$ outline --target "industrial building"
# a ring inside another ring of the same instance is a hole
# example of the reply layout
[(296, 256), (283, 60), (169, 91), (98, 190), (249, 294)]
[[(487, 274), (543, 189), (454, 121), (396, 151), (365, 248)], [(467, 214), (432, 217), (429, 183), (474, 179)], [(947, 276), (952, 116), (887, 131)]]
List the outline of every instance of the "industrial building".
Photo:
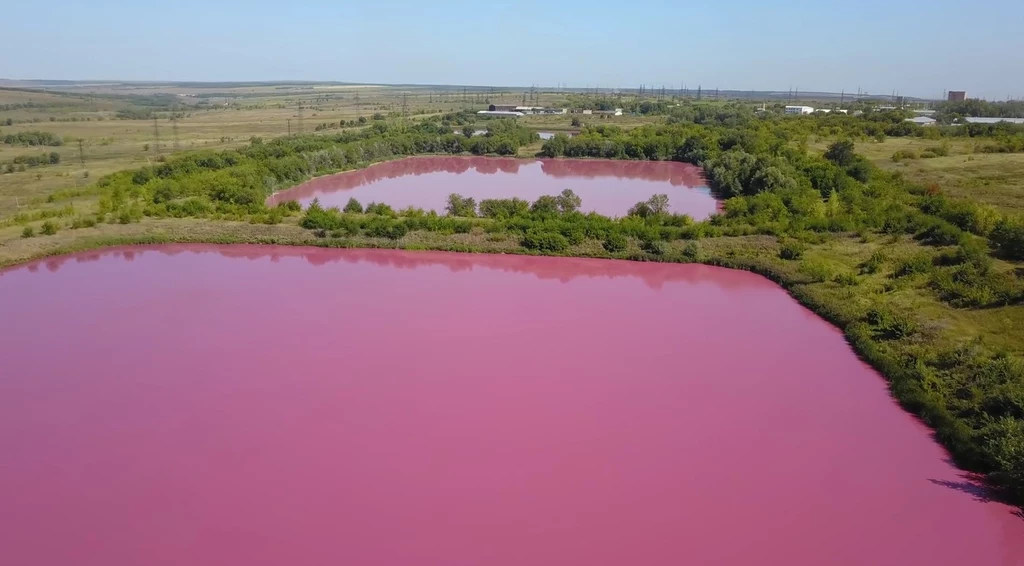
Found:
[(917, 117), (905, 119), (905, 121), (913, 123), (922, 126), (934, 126), (937, 121), (933, 118), (926, 116), (915, 116)]
[(952, 102), (962, 102), (967, 99), (967, 95), (966, 91), (948, 91), (947, 97), (947, 101)]
[(785, 114), (790, 115), (802, 115), (811, 114), (816, 110), (812, 107), (808, 106), (785, 106)]
[(562, 108), (551, 108), (531, 106), (503, 105), (495, 104), (491, 104), (486, 112), (512, 112), (520, 115), (531, 114), (566, 114), (568, 109)]

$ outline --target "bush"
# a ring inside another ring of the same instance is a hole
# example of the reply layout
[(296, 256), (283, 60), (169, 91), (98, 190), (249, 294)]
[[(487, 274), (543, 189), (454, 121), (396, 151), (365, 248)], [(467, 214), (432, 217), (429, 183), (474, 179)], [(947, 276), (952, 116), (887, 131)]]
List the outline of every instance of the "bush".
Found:
[(31, 238), (35, 236), (35, 231), (33, 227), (31, 226), (25, 226), (25, 227), (22, 232), (22, 238)]
[(876, 338), (882, 340), (895, 340), (904, 338), (912, 335), (917, 332), (917, 326), (908, 316), (894, 313), (886, 309), (878, 308), (872, 308), (867, 314), (866, 319), (867, 323), (874, 327), (872, 332)]
[(926, 253), (919, 253), (898, 262), (895, 268), (894, 277), (903, 277), (930, 272), (933, 268), (933, 255)]
[(782, 244), (779, 253), (779, 257), (784, 260), (796, 260), (801, 259), (807, 246), (797, 241), (787, 241)]
[(892, 156), (892, 161), (897, 162), (906, 159), (918, 159), (919, 157), (916, 151), (908, 149), (896, 151)]
[(700, 262), (703, 258), (703, 252), (700, 243), (696, 241), (690, 241), (685, 246), (682, 253), (683, 258), (691, 262)]
[(886, 260), (886, 255), (881, 251), (879, 250), (872, 253), (868, 260), (867, 260), (860, 265), (860, 270), (862, 274), (872, 274), (877, 273), (884, 264)]
[(834, 276), (832, 281), (843, 286), (853, 286), (858, 285), (859, 281), (855, 274), (850, 273), (841, 273)]
[(666, 241), (658, 240), (646, 240), (641, 243), (641, 248), (646, 252), (653, 255), (660, 256), (666, 255), (670, 249)]
[(1004, 218), (997, 223), (990, 234), (989, 239), (994, 249), (1001, 255), (1009, 259), (1018, 260), (1024, 260), (1024, 219), (1020, 218)]
[(294, 212), (301, 212), (301, 205), (298, 201), (291, 200), (287, 201), (284, 201), (278, 204), (277, 207), (278, 208), (289, 213)]
[(602, 243), (602, 247), (610, 253), (615, 253), (625, 251), (628, 245), (627, 237), (617, 232), (613, 232), (606, 237)]
[(800, 263), (799, 271), (810, 277), (813, 282), (823, 282), (831, 280), (833, 276), (833, 269), (831, 265), (821, 261), (810, 259), (806, 259)]
[(366, 206), (365, 213), (393, 218), (397, 217), (397, 214), (390, 205), (382, 203), (372, 203), (372, 202)]
[(528, 249), (548, 253), (555, 253), (564, 251), (569, 248), (569, 242), (565, 237), (556, 232), (537, 230), (531, 230), (526, 233), (521, 242), (522, 246)]
[(360, 202), (354, 198), (350, 198), (343, 209), (343, 212), (348, 213), (363, 213), (363, 208)]
[(41, 229), (41, 233), (45, 235), (55, 235), (58, 231), (58, 227), (56, 223), (50, 220), (46, 220), (42, 225)]
[(485, 199), (480, 202), (479, 207), (480, 215), (487, 218), (504, 219), (525, 215), (529, 211), (530, 205), (528, 201), (517, 198), (509, 199)]
[(959, 228), (948, 222), (940, 220), (936, 220), (930, 225), (914, 237), (925, 245), (940, 246), (946, 246), (959, 244), (964, 238), (964, 232)]
[(476, 217), (476, 203), (474, 198), (470, 197), (464, 197), (458, 194), (452, 193), (448, 197), (445, 209), (449, 216), (466, 217)]

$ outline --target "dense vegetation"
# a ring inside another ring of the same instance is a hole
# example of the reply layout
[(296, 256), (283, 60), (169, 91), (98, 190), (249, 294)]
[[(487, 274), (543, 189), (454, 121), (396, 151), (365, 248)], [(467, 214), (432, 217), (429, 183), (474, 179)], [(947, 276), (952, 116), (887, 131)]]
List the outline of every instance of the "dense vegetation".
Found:
[(58, 136), (50, 132), (36, 131), (27, 131), (14, 134), (9, 134), (0, 138), (5, 144), (13, 145), (36, 146), (59, 146), (63, 145), (63, 140)]
[[(1020, 358), (973, 341), (951, 346), (938, 340), (930, 320), (887, 297), (912, 285), (954, 309), (978, 309), (1020, 304), (1024, 299), (1021, 278), (996, 259), (1024, 260), (1024, 221), (986, 206), (947, 198), (938, 187), (919, 187), (874, 166), (856, 154), (856, 141), (884, 136), (963, 135), (935, 128), (935, 135), (906, 122), (898, 113), (782, 119), (753, 117), (747, 110), (724, 108), (700, 122), (677, 120), (627, 131), (613, 126), (588, 127), (575, 137), (556, 136), (543, 145), (543, 155), (681, 161), (703, 166), (712, 189), (725, 200), (724, 213), (700, 222), (670, 212), (663, 194), (637, 204), (622, 219), (579, 213), (580, 198), (569, 191), (528, 202), (517, 198), (475, 200), (452, 194), (443, 213), (412, 208), (396, 211), (386, 204), (349, 202), (342, 211), (313, 203), (298, 221), (326, 245), (349, 245), (355, 239), (396, 245), (417, 233), (451, 235), (451, 249), (475, 249), (465, 239), (477, 234), (491, 241), (508, 241), (527, 253), (568, 254), (667, 261), (699, 261), (755, 270), (787, 285), (825, 283), (829, 293), (812, 297), (796, 295), (844, 329), (853, 347), (891, 380), (893, 395), (931, 426), (963, 467), (982, 472), (1011, 499), (1024, 502), (1024, 365)], [(269, 208), (263, 203), (269, 193), (319, 174), (359, 167), (378, 160), (420, 153), (513, 154), (536, 135), (508, 120), (487, 121), (488, 135), (471, 137), (452, 133), (467, 117), (455, 115), (416, 124), (376, 122), (362, 131), (253, 141), (239, 150), (189, 153), (145, 168), (108, 175), (97, 183), (103, 195), (95, 222), (134, 222), (146, 216), (212, 218), (274, 224), (300, 212), (294, 202)], [(811, 246), (843, 237), (915, 246), (915, 255), (891, 259), (882, 247), (853, 272), (840, 270), (806, 253)], [(742, 260), (725, 253), (710, 253), (709, 238), (770, 236), (780, 242), (773, 256)], [(806, 139), (813, 134), (846, 137), (822, 153), (808, 152)], [(884, 274), (884, 288), (861, 284), (868, 275)]]

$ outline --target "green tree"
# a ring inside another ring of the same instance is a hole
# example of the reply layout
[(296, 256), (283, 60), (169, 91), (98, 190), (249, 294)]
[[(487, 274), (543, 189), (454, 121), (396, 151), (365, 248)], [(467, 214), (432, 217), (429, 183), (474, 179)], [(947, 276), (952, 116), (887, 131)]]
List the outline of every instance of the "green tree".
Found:
[(570, 189), (564, 189), (559, 196), (556, 197), (557, 202), (557, 206), (560, 212), (564, 214), (577, 211), (580, 207), (583, 200)]
[(826, 151), (823, 157), (841, 167), (846, 167), (854, 163), (856, 159), (855, 146), (853, 142), (848, 140), (833, 142)]
[(446, 208), (445, 209), (448, 215), (462, 217), (476, 217), (476, 201), (471, 197), (464, 197), (455, 193), (453, 193), (448, 196)]
[(343, 209), (344, 212), (349, 213), (363, 213), (363, 208), (360, 202), (354, 198), (350, 198)]

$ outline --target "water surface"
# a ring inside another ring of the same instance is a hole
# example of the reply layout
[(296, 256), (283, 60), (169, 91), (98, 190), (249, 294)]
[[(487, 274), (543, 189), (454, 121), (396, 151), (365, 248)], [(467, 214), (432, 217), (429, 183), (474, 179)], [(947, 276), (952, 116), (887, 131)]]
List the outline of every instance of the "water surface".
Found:
[(324, 206), (343, 207), (351, 197), (365, 205), (372, 201), (386, 203), (397, 209), (412, 206), (443, 212), (448, 194), (455, 193), (478, 199), (518, 197), (532, 201), (543, 195), (555, 195), (568, 188), (576, 192), (582, 199), (582, 212), (592, 211), (611, 216), (624, 216), (632, 205), (655, 194), (668, 194), (672, 211), (688, 214), (697, 219), (707, 218), (717, 210), (718, 202), (711, 194), (699, 168), (685, 163), (614, 160), (576, 160), (570, 159), (530, 160), (507, 158), (457, 157), (414, 157), (376, 164), (366, 168), (318, 178), (270, 197), (270, 205), (285, 200), (297, 200), (306, 205), (317, 197)]
[(953, 466), (925, 428), (890, 400), (883, 380), (854, 356), (840, 334), (762, 277), (718, 268), (574, 259), (265, 247), (166, 246), (122, 249), (50, 259), (0, 273), (0, 552), (3, 564), (40, 566), (360, 564), (399, 565), (863, 565), (867, 564), (1010, 565), (1024, 561), (1024, 523)]

